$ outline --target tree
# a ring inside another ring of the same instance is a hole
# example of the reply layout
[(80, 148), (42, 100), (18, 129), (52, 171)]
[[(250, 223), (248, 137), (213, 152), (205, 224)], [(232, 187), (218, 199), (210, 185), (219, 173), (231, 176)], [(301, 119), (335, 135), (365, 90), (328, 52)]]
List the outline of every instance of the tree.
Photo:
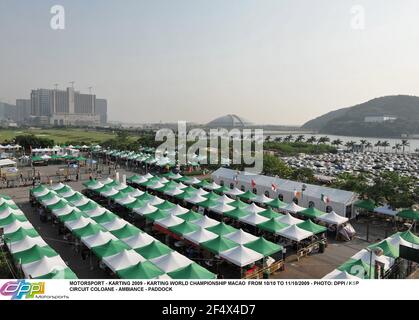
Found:
[(325, 144), (329, 142), (330, 142), (330, 138), (326, 136), (322, 137), (321, 136), (318, 140), (318, 144)]
[(356, 141), (349, 141), (345, 143), (345, 147), (349, 150), (353, 150), (354, 147), (356, 143), (354, 142)]
[(270, 155), (264, 155), (263, 168), (265, 174), (267, 175), (271, 175), (273, 176), (278, 175), (279, 177), (287, 179), (291, 177), (292, 173), (292, 169), (284, 162), (277, 157)]
[(282, 137), (276, 137), (275, 140), (275, 142), (281, 143), (282, 141)]
[(266, 142), (270, 142), (271, 140), (271, 136), (269, 136), (271, 135), (267, 136), (265, 140)]
[(28, 151), (32, 148), (42, 148), (53, 147), (55, 143), (54, 144), (54, 140), (46, 138), (41, 137), (37, 137), (34, 135), (20, 135), (15, 138), (15, 143), (21, 145), (24, 150)]
[(361, 138), (360, 143), (362, 147), (363, 152), (364, 151), (367, 143), (367, 140), (363, 139), (362, 140)]
[(282, 140), (285, 142), (292, 142), (293, 138), (294, 138), (293, 135), (289, 135), (287, 136)]
[(401, 148), (402, 146), (403, 153), (405, 153), (405, 149), (406, 147), (410, 147), (410, 144), (408, 140), (403, 139), (401, 143)]
[(376, 142), (374, 146), (378, 148), (378, 152), (380, 152), (380, 147), (382, 146), (382, 142), (380, 140)]
[(337, 147), (341, 146), (343, 143), (343, 141), (339, 139), (335, 139), (337, 140), (334, 140), (330, 143), (333, 145)]
[(384, 146), (384, 152), (386, 152), (387, 147), (391, 146), (389, 145), (391, 144), (387, 141), (383, 141), (381, 145), (383, 148)]
[(373, 144), (372, 143), (368, 141), (365, 146), (365, 148), (371, 151), (373, 147)]
[(349, 173), (344, 173), (339, 175), (333, 183), (332, 186), (334, 188), (350, 191), (356, 192), (362, 196), (365, 195), (366, 192), (368, 188), (368, 180), (367, 176), (363, 174), (357, 175), (356, 175)]
[(305, 136), (303, 135), (299, 135), (295, 140), (295, 142), (298, 142), (296, 143), (300, 142), (304, 142), (305, 138)]
[(312, 170), (308, 168), (297, 168), (299, 169), (294, 169), (292, 173), (290, 178), (293, 180), (305, 183), (308, 183), (313, 184), (317, 182), (316, 178), (315, 178), (313, 170)]
[(402, 148), (401, 144), (397, 143), (391, 148), (396, 151), (396, 155), (398, 152), (398, 150), (399, 152)]
[(307, 139), (307, 143), (313, 144), (317, 142), (317, 138), (315, 136), (311, 136), (311, 137)]

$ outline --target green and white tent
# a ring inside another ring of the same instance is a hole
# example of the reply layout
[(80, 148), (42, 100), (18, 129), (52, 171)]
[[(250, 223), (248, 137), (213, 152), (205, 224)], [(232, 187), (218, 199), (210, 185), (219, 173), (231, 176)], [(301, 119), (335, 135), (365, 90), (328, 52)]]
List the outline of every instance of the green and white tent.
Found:
[(149, 260), (152, 259), (165, 255), (173, 251), (173, 250), (168, 247), (157, 240), (156, 240), (151, 243), (150, 244), (140, 248), (136, 249), (136, 250), (140, 255)]
[(214, 273), (210, 272), (196, 263), (193, 263), (185, 267), (168, 273), (169, 276), (173, 279), (184, 279), (188, 280), (199, 279), (216, 279), (216, 275)]
[(122, 279), (154, 279), (164, 274), (165, 273), (161, 270), (159, 268), (149, 261), (145, 261), (134, 266), (121, 270), (117, 271), (117, 275)]

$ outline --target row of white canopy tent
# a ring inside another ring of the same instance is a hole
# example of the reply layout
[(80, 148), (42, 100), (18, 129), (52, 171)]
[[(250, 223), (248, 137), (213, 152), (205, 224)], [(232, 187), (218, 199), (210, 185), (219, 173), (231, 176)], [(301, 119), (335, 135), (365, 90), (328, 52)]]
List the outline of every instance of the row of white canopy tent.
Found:
[[(175, 271), (179, 269), (188, 267), (195, 263), (191, 260), (163, 245), (156, 239), (127, 222), (93, 201), (77, 192), (70, 192), (71, 187), (61, 184), (48, 187), (43, 186), (33, 191), (33, 195), (38, 198), (40, 203), (47, 207), (57, 219), (61, 220), (69, 231), (96, 255), (98, 259), (121, 278), (130, 277), (171, 278), (166, 273)], [(47, 196), (52, 193), (48, 200), (49, 206), (45, 204), (45, 199), (41, 198)], [(206, 271), (206, 276), (213, 278), (212, 274)], [(145, 267), (149, 270), (149, 274), (144, 274)], [(140, 252), (149, 252), (144, 254), (149, 258), (144, 257)], [(85, 200), (73, 200), (81, 197)]]
[(40, 278), (69, 279), (73, 279), (77, 278), (61, 257), (47, 244), (28, 220), (22, 211), (20, 210), (12, 199), (0, 195), (0, 226), (3, 230), (5, 242), (18, 268), (22, 270), (25, 278)]
[[(293, 217), (288, 214), (277, 219), (277, 220), (289, 226), (276, 234), (291, 240), (298, 242), (311, 237), (315, 234), (293, 225), (303, 223), (304, 221)], [(269, 221), (269, 219), (259, 214), (261, 212), (265, 211), (266, 209), (258, 206), (253, 202), (243, 209), (245, 211), (249, 213), (246, 216), (239, 218), (239, 221), (253, 226)], [(224, 194), (215, 201), (216, 205), (210, 207), (209, 209), (214, 212), (221, 214), (235, 210), (236, 208), (228, 204), (236, 201)], [(140, 215), (146, 215), (157, 211), (157, 208), (152, 206), (159, 205), (165, 201), (157, 196), (153, 196), (152, 200), (149, 200), (146, 206), (133, 210)], [(209, 200), (204, 196), (209, 193), (201, 188), (200, 188), (189, 198), (184, 199), (189, 203), (198, 205), (203, 202)], [(289, 205), (289, 211), (295, 212), (305, 208), (298, 207), (295, 203)], [(181, 190), (178, 185), (172, 190), (179, 190), (180, 193), (187, 186), (182, 186)], [(143, 176), (144, 180), (148, 180), (151, 175), (149, 174), (147, 178)], [(333, 217), (329, 218), (329, 222), (334, 217), (330, 214), (326, 215)], [(163, 192), (170, 196), (170, 192)]]
[[(239, 196), (246, 193), (236, 187), (227, 191), (223, 191), (223, 196), (218, 201), (220, 205), (210, 208), (213, 212), (222, 213), (235, 209), (234, 207), (227, 205), (234, 201)], [(207, 200), (204, 196), (208, 193), (205, 189), (212, 191), (222, 188), (222, 186), (213, 182), (197, 190), (192, 197), (184, 199), (188, 202), (196, 205)], [(341, 225), (348, 222), (348, 218), (341, 216), (334, 212), (326, 213), (315, 218), (318, 220), (324, 222), (330, 225)], [(196, 181), (189, 181), (180, 182), (179, 185), (170, 192), (165, 192), (165, 194), (173, 196), (180, 194), (184, 191), (181, 191), (186, 188), (186, 184), (195, 185), (201, 183), (200, 179), (192, 178), (190, 179), (196, 179)], [(280, 211), (293, 214), (297, 214), (307, 209), (300, 206), (293, 202), (277, 209)], [(254, 199), (250, 199), (249, 201), (254, 204), (258, 204), (267, 205), (275, 199), (270, 198), (263, 194), (258, 196)], [(156, 177), (148, 173), (133, 180), (132, 182), (140, 184), (148, 181)], [(148, 188), (155, 190), (164, 186), (169, 181), (165, 178), (161, 178), (154, 186), (148, 186)], [(179, 174), (174, 174), (167, 177), (172, 180), (178, 180), (183, 177)], [(261, 207), (260, 211), (265, 210)]]
[[(255, 251), (244, 246), (259, 239), (260, 238), (242, 230), (242, 229), (224, 235), (224, 237), (238, 245), (235, 247), (219, 253), (222, 258), (240, 267), (244, 267), (263, 259), (263, 255)], [(154, 221), (154, 224), (168, 230), (171, 228), (184, 224), (185, 220), (179, 217), (191, 211), (179, 205), (173, 205), (170, 209), (161, 210), (155, 206), (165, 202), (166, 201), (156, 196), (152, 196), (144, 206), (132, 210), (137, 214), (146, 218), (159, 210), (163, 212), (163, 217)], [(215, 240), (219, 235), (206, 229), (220, 225), (220, 222), (202, 214), (199, 219), (188, 221), (191, 225), (196, 226), (196, 230), (191, 232), (182, 234), (182, 238), (198, 246), (208, 241)], [(100, 194), (103, 196), (106, 198), (106, 194)]]

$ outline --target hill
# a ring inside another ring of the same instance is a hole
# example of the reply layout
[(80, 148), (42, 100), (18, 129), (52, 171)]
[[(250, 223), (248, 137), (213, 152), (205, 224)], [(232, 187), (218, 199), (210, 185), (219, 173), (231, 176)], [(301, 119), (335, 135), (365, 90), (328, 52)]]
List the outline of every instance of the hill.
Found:
[[(303, 125), (302, 129), (311, 130), (315, 130), (320, 133), (340, 135), (352, 135), (370, 137), (393, 137), (398, 138), (403, 134), (419, 134), (419, 97), (402, 95), (396, 96), (388, 96), (374, 99), (364, 103), (351, 107), (333, 111), (310, 121)], [(365, 117), (370, 116), (380, 116), (382, 115), (391, 115), (397, 117), (397, 121), (380, 123), (370, 123), (364, 122)]]

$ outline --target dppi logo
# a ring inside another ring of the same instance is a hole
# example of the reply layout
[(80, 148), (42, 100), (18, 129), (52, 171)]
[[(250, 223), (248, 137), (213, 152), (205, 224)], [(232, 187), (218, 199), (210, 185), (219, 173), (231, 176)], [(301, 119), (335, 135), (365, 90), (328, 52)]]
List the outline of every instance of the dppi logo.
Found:
[(11, 281), (4, 284), (0, 289), (0, 294), (4, 296), (11, 296), (11, 300), (16, 299), (18, 300), (24, 297), (27, 299), (33, 299), (36, 295), (45, 293), (45, 282), (30, 283), (24, 280), (17, 281)]

